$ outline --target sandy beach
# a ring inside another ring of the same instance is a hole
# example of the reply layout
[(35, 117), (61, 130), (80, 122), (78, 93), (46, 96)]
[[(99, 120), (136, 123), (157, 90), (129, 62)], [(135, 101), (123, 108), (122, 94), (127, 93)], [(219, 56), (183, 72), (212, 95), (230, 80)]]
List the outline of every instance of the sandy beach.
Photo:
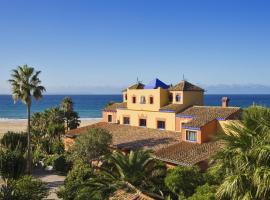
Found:
[[(21, 119), (20, 120), (16, 119), (7, 119), (5, 120), (0, 120), (0, 135), (7, 132), (8, 131), (13, 131), (17, 132), (26, 131), (27, 124), (27, 120)], [(81, 119), (81, 123), (80, 127), (86, 126), (95, 123), (99, 122), (102, 119), (97, 118), (93, 119)]]

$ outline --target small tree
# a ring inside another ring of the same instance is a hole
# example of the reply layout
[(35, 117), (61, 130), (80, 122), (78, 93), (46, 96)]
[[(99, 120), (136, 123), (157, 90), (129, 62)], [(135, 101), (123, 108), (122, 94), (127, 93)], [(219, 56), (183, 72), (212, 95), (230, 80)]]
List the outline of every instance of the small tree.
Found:
[(79, 116), (77, 112), (74, 111), (74, 104), (71, 98), (69, 97), (65, 97), (61, 103), (60, 107), (61, 109), (64, 113), (64, 117), (66, 124), (66, 129), (67, 131), (73, 129), (77, 128), (80, 124)]
[(73, 160), (81, 159), (86, 162), (90, 162), (94, 160), (99, 160), (100, 157), (109, 153), (109, 146), (112, 141), (112, 137), (107, 130), (101, 129), (91, 128), (93, 129), (88, 129), (87, 133), (83, 134), (76, 139), (74, 144), (72, 146), (70, 152), (70, 159)]
[(165, 183), (168, 188), (176, 195), (183, 198), (187, 198), (193, 194), (197, 186), (202, 185), (203, 183), (203, 176), (198, 167), (195, 166), (191, 167), (186, 167), (180, 166), (173, 169), (170, 169), (165, 179)]

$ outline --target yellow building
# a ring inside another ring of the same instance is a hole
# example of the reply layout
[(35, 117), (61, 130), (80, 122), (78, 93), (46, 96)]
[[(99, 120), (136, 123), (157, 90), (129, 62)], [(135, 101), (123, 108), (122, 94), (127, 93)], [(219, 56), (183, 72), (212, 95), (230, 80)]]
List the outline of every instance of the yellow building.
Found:
[(181, 132), (181, 136), (184, 141), (203, 143), (209, 141), (212, 135), (216, 133), (221, 126), (220, 124), (227, 120), (233, 120), (238, 119), (241, 108), (235, 107), (229, 107), (228, 104), (229, 99), (223, 98), (221, 106), (212, 107), (208, 106), (204, 106), (204, 90), (201, 88), (184, 80), (174, 86), (170, 86), (157, 79), (155, 79), (146, 85), (138, 83), (129, 87), (123, 91), (123, 102), (111, 104), (105, 107), (103, 111), (103, 122), (115, 123), (132, 126), (136, 126), (164, 130)]

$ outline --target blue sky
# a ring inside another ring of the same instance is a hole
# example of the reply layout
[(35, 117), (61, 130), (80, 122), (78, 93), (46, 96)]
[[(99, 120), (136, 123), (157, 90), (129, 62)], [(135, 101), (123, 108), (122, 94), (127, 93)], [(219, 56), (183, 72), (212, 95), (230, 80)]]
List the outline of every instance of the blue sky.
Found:
[(43, 71), (41, 77), (50, 94), (63, 93), (69, 94), (80, 93), (86, 94), (97, 93), (119, 93), (122, 88), (135, 82), (137, 78), (146, 83), (157, 76), (166, 83), (179, 83), (184, 73), (187, 80), (205, 87), (209, 93), (270, 93), (270, 5), (269, 1), (256, 0), (252, 1), (244, 0), (141, 0), (84, 0), (46, 0), (42, 1), (12, 0), (0, 0), (0, 93), (9, 93), (10, 89), (6, 80), (9, 78), (10, 70), (19, 65), (27, 64)]

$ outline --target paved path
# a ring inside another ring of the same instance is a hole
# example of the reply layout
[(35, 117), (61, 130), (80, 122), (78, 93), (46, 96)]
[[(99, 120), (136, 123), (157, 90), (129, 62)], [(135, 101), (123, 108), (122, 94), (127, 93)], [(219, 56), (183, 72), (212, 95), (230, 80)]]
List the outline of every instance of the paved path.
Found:
[(57, 174), (53, 172), (49, 172), (44, 170), (45, 169), (38, 168), (40, 169), (35, 169), (33, 175), (37, 178), (41, 179), (43, 182), (47, 183), (47, 185), (50, 190), (49, 189), (50, 193), (49, 196), (46, 198), (49, 200), (57, 200), (59, 199), (56, 194), (56, 192), (59, 186), (63, 185), (65, 177), (65, 176)]

